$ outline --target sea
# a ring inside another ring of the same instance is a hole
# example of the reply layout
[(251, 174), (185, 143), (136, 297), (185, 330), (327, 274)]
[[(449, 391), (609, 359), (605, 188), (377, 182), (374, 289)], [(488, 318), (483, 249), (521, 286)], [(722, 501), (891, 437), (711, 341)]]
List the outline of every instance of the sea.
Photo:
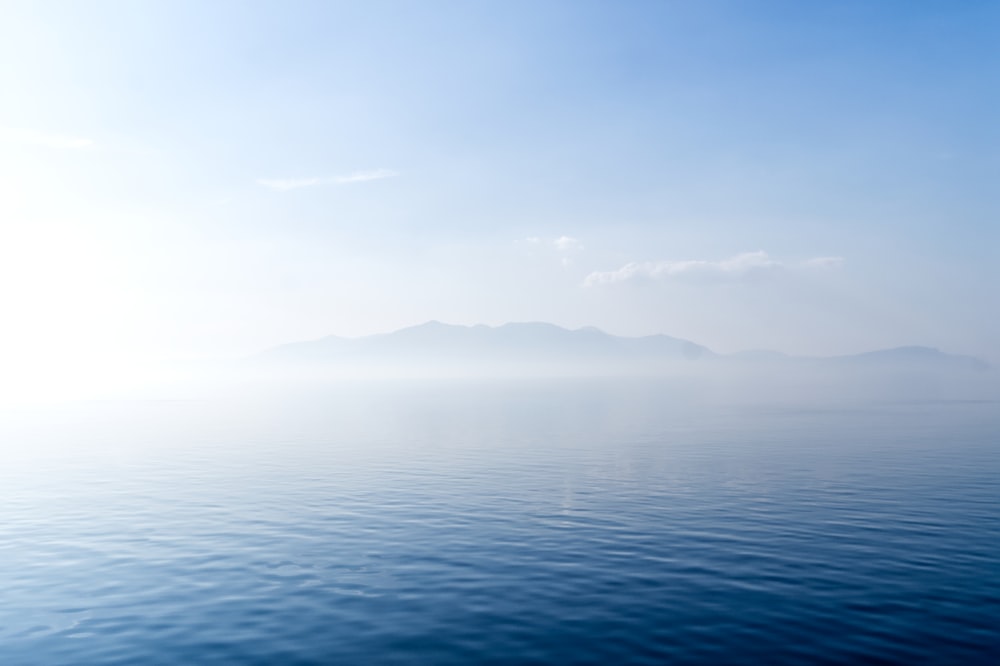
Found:
[(698, 394), (682, 383), (569, 379), (555, 380), (353, 382), (272, 387), (180, 397), (67, 402), (0, 409), (0, 664), (279, 664), (1000, 664), (1000, 403), (991, 400), (800, 398)]

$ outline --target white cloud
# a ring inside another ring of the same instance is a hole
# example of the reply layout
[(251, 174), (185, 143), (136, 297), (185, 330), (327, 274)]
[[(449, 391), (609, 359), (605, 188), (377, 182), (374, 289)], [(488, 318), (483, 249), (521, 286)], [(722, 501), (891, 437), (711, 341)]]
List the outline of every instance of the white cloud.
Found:
[[(632, 262), (612, 271), (598, 271), (590, 273), (584, 280), (584, 286), (591, 286), (620, 283), (637, 280), (716, 282), (737, 282), (759, 277), (787, 269), (787, 265), (770, 257), (764, 250), (739, 254), (727, 259), (717, 261), (703, 260), (664, 261), (654, 262)], [(805, 268), (832, 268), (840, 265), (844, 260), (839, 257), (818, 257), (800, 262), (795, 266)]]
[(514, 241), (517, 242), (523, 242), (532, 245), (543, 245), (551, 247), (560, 252), (565, 252), (582, 250), (584, 246), (580, 240), (564, 235), (553, 239), (548, 239), (536, 236), (530, 236), (523, 239), (523, 241)]
[(566, 251), (583, 250), (583, 243), (577, 239), (565, 235), (551, 241), (556, 250), (566, 252)]
[(51, 148), (80, 150), (92, 148), (97, 144), (92, 140), (87, 138), (47, 133), (34, 130), (11, 128), (0, 128), (0, 141), (42, 146)]
[(399, 173), (389, 169), (377, 169), (366, 171), (359, 171), (340, 176), (316, 177), (293, 179), (257, 179), (257, 184), (276, 191), (284, 192), (296, 189), (321, 185), (345, 185), (394, 177)]
[(568, 269), (573, 263), (571, 256), (583, 250), (584, 246), (580, 240), (565, 235), (554, 238), (544, 238), (536, 236), (529, 236), (520, 241), (515, 241), (516, 244), (524, 243), (532, 247), (532, 254), (539, 252), (533, 248), (540, 248), (543, 255), (550, 258), (554, 255), (559, 258), (559, 263), (564, 269)]
[(346, 176), (336, 177), (332, 180), (337, 184), (346, 184), (376, 180), (394, 177), (399, 173), (389, 169), (374, 169), (376, 170), (354, 172)]

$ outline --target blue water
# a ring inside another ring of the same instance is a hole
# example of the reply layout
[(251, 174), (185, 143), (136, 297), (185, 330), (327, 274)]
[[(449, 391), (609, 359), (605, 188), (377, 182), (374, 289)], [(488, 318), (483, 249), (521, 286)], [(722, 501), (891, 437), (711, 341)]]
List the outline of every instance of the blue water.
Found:
[(811, 663), (1000, 664), (1000, 405), (989, 402), (788, 403), (697, 400), (665, 387), (550, 384), (463, 385), (410, 383), (391, 387), (359, 386), (174, 401), (128, 401), (0, 411), (0, 664), (223, 664)]

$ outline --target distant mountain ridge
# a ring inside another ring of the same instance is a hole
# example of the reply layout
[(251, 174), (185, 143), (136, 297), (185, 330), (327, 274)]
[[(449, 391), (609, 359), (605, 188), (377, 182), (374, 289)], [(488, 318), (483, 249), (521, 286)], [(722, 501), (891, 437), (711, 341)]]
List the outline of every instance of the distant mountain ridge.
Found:
[(904, 346), (888, 349), (878, 350), (852, 355), (831, 357), (827, 360), (843, 363), (893, 365), (891, 364), (909, 363), (932, 364), (939, 366), (964, 367), (968, 369), (984, 370), (989, 368), (989, 364), (981, 359), (972, 356), (947, 354), (935, 348), (919, 346)]
[(747, 351), (729, 355), (728, 358), (745, 362), (757, 362), (815, 364), (846, 367), (889, 367), (901, 365), (918, 365), (924, 367), (945, 367), (984, 370), (989, 368), (989, 364), (978, 358), (971, 356), (949, 354), (932, 347), (916, 346), (904, 346), (855, 354), (824, 357), (792, 356), (777, 351), (761, 350)]
[(574, 366), (623, 364), (630, 367), (653, 368), (659, 365), (696, 362), (787, 365), (819, 364), (824, 366), (888, 368), (899, 366), (918, 366), (924, 368), (985, 369), (989, 365), (976, 357), (951, 355), (929, 347), (901, 347), (850, 355), (826, 357), (796, 357), (773, 351), (761, 350), (722, 355), (694, 342), (661, 334), (638, 337), (615, 336), (592, 327), (570, 330), (550, 323), (536, 322), (509, 323), (494, 327), (483, 325), (466, 326), (430, 321), (392, 332), (356, 338), (329, 336), (318, 340), (285, 344), (266, 351), (254, 358), (256, 362), (306, 364), (418, 364), (475, 366), (483, 363)]
[(488, 359), (510, 361), (626, 360), (651, 359), (689, 360), (716, 356), (710, 349), (692, 342), (664, 335), (654, 335), (631, 338), (611, 335), (592, 327), (570, 330), (552, 324), (539, 322), (510, 323), (495, 327), (483, 325), (463, 326), (432, 321), (388, 333), (356, 338), (328, 337), (313, 341), (287, 344), (268, 350), (258, 357), (262, 359), (293, 361), (331, 361), (368, 358), (383, 360), (410, 358), (426, 361), (450, 359), (455, 360)]

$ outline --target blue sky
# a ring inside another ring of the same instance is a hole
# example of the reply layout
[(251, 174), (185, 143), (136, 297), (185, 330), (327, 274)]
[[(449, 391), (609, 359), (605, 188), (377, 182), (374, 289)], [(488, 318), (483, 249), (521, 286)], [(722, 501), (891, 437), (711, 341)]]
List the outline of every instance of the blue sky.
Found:
[(659, 332), (692, 339), (722, 352), (764, 347), (805, 354), (833, 354), (920, 343), (1000, 361), (998, 92), (1000, 7), (996, 2), (399, 2), (6, 2), (0, 27), (0, 291), (8, 322), (0, 342), (23, 358), (53, 351), (175, 357), (237, 356), (290, 340), (380, 332), (432, 319), (464, 324), (540, 320), (631, 335)]

